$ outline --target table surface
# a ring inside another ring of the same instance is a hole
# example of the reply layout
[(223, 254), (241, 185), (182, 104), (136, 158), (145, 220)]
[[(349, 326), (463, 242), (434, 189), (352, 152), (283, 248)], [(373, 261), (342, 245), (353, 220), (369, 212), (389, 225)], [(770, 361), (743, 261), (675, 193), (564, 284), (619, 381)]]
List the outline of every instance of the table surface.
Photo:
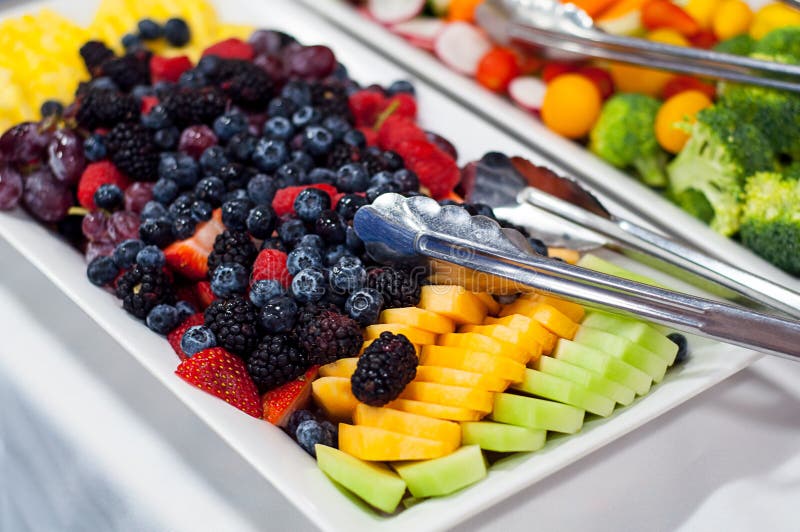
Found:
[[(310, 522), (105, 333), (9, 245), (0, 240), (0, 331), (0, 405), (0, 530), (153, 530), (315, 530)], [(529, 530), (534, 519), (538, 530), (590, 531), (662, 530), (797, 531), (800, 527), (796, 504), (800, 499), (800, 369), (800, 364), (774, 358), (766, 358), (667, 414), (466, 522), (462, 530)]]

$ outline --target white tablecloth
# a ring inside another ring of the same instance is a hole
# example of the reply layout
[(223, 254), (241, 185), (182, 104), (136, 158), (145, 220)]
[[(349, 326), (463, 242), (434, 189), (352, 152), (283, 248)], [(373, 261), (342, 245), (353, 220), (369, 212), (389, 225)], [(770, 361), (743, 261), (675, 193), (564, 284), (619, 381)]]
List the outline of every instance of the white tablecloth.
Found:
[[(0, 241), (0, 459), (0, 531), (181, 531), (314, 530), (310, 522), (173, 396), (15, 251)], [(472, 530), (609, 531), (723, 530), (728, 531), (800, 531), (800, 364), (766, 357), (737, 375), (642, 428), (468, 521), (463, 528)]]

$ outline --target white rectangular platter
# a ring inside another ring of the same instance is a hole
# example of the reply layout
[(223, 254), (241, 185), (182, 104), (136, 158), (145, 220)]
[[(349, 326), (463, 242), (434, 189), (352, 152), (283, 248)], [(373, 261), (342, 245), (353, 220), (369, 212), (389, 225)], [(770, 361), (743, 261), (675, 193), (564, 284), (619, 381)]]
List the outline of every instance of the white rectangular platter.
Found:
[(653, 226), (678, 237), (721, 259), (796, 290), (800, 290), (800, 280), (778, 269), (737, 243), (714, 232), (701, 222), (665, 199), (656, 192), (603, 161), (578, 144), (551, 131), (537, 118), (513, 104), (509, 99), (485, 89), (472, 79), (451, 70), (430, 53), (416, 47), (360, 13), (342, 0), (300, 0), (329, 20), (399, 64), (418, 77), (427, 81), (489, 122), (497, 126), (522, 144), (545, 157), (563, 170), (565, 175), (573, 176), (596, 191), (604, 192), (610, 211), (623, 215), (627, 209), (646, 213)]
[[(149, 371), (213, 429), (300, 510), (323, 530), (439, 530), (451, 527), (558, 470), (675, 407), (749, 364), (760, 355), (749, 350), (703, 341), (692, 341), (692, 358), (683, 367), (676, 369), (648, 396), (616, 412), (610, 419), (589, 421), (577, 436), (556, 439), (538, 453), (515, 455), (492, 469), (487, 479), (450, 497), (427, 501), (391, 517), (382, 516), (349, 501), (317, 468), (314, 460), (289, 439), (281, 430), (248, 416), (174, 376), (177, 360), (167, 342), (127, 315), (110, 294), (91, 285), (85, 278), (85, 266), (82, 256), (22, 212), (0, 213), (0, 234), (62, 290)], [(251, 2), (244, 0), (217, 1), (217, 7), (225, 20), (285, 30), (306, 43), (329, 44), (357, 80), (386, 83), (408, 75), (349, 36), (290, 0)], [(417, 84), (422, 122), (448, 137), (459, 148), (463, 161), (476, 158), (490, 149), (527, 156), (536, 162), (541, 160), (530, 150), (422, 82)], [(68, 0), (30, 3), (0, 12), (5, 17), (47, 6), (78, 19), (85, 19), (96, 5), (92, 0)], [(269, 516), (264, 514), (264, 528), (270, 528)]]

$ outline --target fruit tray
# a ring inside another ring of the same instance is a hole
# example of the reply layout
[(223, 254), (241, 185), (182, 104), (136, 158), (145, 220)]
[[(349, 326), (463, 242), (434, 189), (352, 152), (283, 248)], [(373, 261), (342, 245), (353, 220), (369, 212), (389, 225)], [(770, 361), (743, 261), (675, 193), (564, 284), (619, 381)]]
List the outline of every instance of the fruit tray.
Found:
[(564, 169), (565, 173), (598, 190), (635, 212), (647, 212), (652, 224), (724, 260), (789, 287), (800, 288), (798, 279), (778, 269), (735, 242), (714, 232), (705, 225), (655, 192), (629, 176), (608, 164), (581, 146), (553, 132), (530, 113), (519, 108), (504, 96), (497, 95), (482, 87), (471, 78), (460, 74), (444, 65), (439, 59), (379, 25), (342, 0), (301, 0), (307, 5), (349, 33), (401, 65), (414, 75), (431, 83), (457, 101), (534, 151), (543, 155)]
[[(646, 397), (604, 419), (589, 419), (580, 434), (569, 438), (555, 438), (538, 453), (512, 455), (493, 466), (486, 480), (450, 496), (426, 501), (392, 516), (384, 516), (350, 501), (321, 473), (314, 460), (277, 428), (245, 414), (197, 388), (188, 386), (174, 374), (175, 356), (166, 342), (121, 310), (115, 298), (87, 282), (84, 258), (65, 242), (54, 237), (47, 229), (31, 220), (24, 212), (0, 213), (0, 234), (48, 277), (160, 381), (224, 439), (306, 516), (324, 530), (397, 530), (404, 529), (437, 530), (449, 528), (564, 467), (678, 405), (748, 365), (760, 355), (748, 350), (691, 338), (691, 357), (685, 364), (670, 371), (667, 377)], [(406, 75), (401, 69), (312, 13), (290, 1), (276, 0), (261, 3), (232, 0), (216, 2), (218, 11), (225, 20), (290, 31), (303, 41), (328, 44), (359, 81), (387, 83)], [(477, 159), (490, 148), (543, 162), (532, 150), (453, 102), (444, 94), (423, 83), (416, 84), (423, 124), (434, 126), (457, 145), (464, 161)], [(94, 2), (87, 0), (37, 3), (0, 12), (1, 17), (13, 16), (45, 5), (76, 19), (94, 9)], [(682, 284), (618, 257), (619, 263), (682, 289)]]

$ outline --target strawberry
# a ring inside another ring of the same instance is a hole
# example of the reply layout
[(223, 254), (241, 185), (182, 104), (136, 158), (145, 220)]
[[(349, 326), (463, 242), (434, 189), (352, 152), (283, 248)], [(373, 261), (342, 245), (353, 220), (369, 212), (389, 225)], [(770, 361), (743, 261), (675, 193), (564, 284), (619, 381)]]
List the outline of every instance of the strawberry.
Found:
[(154, 96), (143, 96), (141, 102), (141, 114), (145, 115), (149, 113), (155, 105), (157, 105), (159, 102), (158, 98)]
[(397, 151), (397, 147), (401, 142), (414, 140), (421, 141), (427, 141), (427, 138), (423, 130), (410, 118), (393, 114), (386, 119), (382, 124), (378, 133), (378, 144), (381, 149)]
[(259, 253), (254, 263), (251, 278), (251, 284), (259, 280), (269, 280), (274, 279), (278, 280), (287, 288), (291, 281), (291, 277), (286, 266), (287, 254), (279, 250), (269, 249), (265, 249)]
[(207, 259), (213, 247), (216, 236), (224, 231), (225, 227), (221, 220), (221, 209), (216, 209), (209, 221), (199, 224), (194, 235), (188, 239), (174, 242), (164, 249), (167, 263), (173, 270), (191, 279), (197, 280), (204, 279), (208, 273)]
[(78, 183), (77, 198), (80, 204), (91, 211), (97, 208), (94, 202), (94, 194), (99, 187), (104, 184), (114, 184), (120, 187), (124, 191), (129, 184), (129, 180), (109, 161), (99, 161), (88, 165), (85, 169)]
[(233, 59), (252, 60), (255, 54), (252, 46), (247, 43), (236, 38), (229, 38), (210, 46), (203, 51), (202, 56), (214, 55), (226, 59)]
[(387, 100), (385, 96), (377, 91), (369, 90), (362, 90), (352, 94), (349, 98), (349, 106), (357, 125), (362, 126), (372, 127), (381, 111), (386, 107)]
[(311, 383), (317, 376), (319, 366), (313, 366), (303, 375), (296, 379), (266, 393), (262, 398), (263, 412), (263, 419), (277, 426), (285, 427), (293, 411), (305, 408), (309, 400), (311, 392)]
[(337, 192), (336, 188), (329, 184), (322, 183), (322, 184), (291, 186), (280, 189), (275, 194), (272, 204), (273, 209), (278, 216), (294, 213), (294, 202), (300, 192), (308, 188), (316, 188), (325, 192), (332, 198)]
[(204, 315), (201, 313), (196, 313), (186, 319), (174, 329), (168, 333), (167, 338), (170, 345), (181, 360), (185, 360), (188, 357), (181, 347), (181, 339), (188, 329), (195, 326), (204, 324)]
[(458, 183), (460, 179), (460, 171), (455, 161), (447, 154), (430, 142), (417, 140), (401, 141), (395, 151), (402, 157), (407, 168), (416, 173), (420, 180), (420, 184), (428, 189), (432, 197), (439, 199), (449, 194)]
[(243, 361), (222, 348), (216, 347), (201, 351), (193, 356), (182, 361), (178, 366), (175, 373), (190, 384), (227, 402), (233, 406), (254, 417), (260, 418), (263, 411), (258, 392), (256, 387), (249, 375)]
[(192, 61), (185, 55), (167, 58), (162, 56), (154, 55), (150, 61), (150, 71), (153, 84), (163, 81), (174, 82), (178, 82), (181, 74), (193, 67)]
[(193, 288), (195, 297), (199, 305), (199, 308), (205, 309), (217, 298), (211, 289), (210, 282), (206, 281), (198, 281)]

